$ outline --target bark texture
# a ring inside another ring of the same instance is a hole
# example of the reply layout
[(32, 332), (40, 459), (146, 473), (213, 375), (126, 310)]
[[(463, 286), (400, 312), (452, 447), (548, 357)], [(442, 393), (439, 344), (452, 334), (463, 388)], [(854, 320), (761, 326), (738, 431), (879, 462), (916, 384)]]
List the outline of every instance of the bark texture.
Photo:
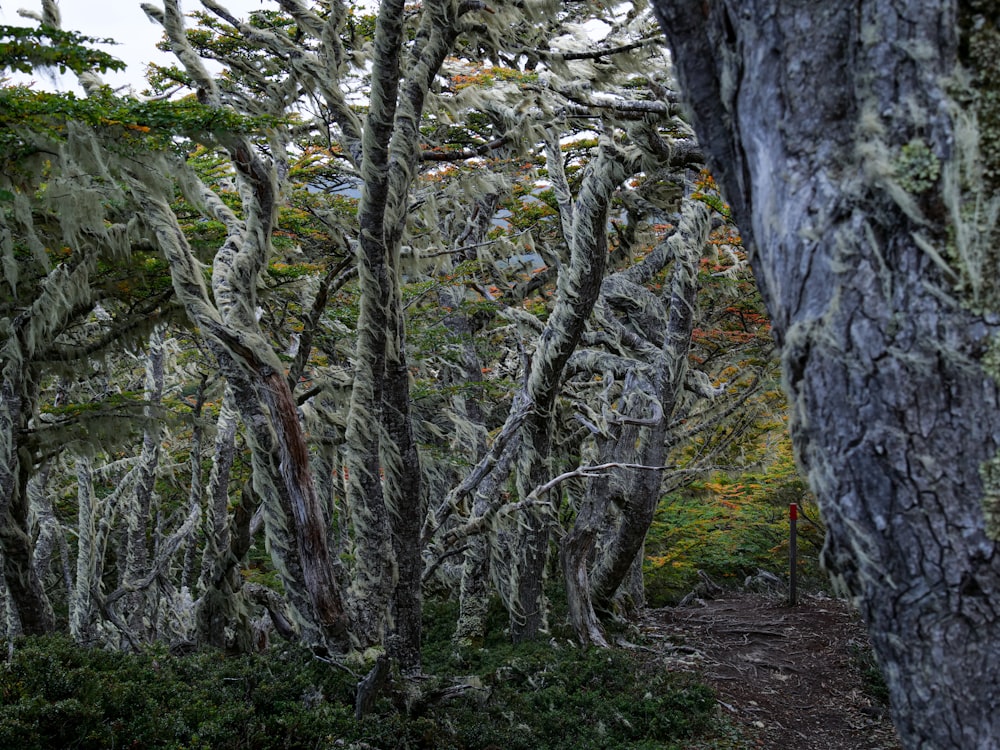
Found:
[(965, 229), (947, 207), (960, 203), (953, 169), (969, 146), (956, 131), (957, 109), (947, 85), (955, 85), (959, 37), (955, 2), (784, 2), (760, 0), (699, 3), (659, 0), (655, 4), (668, 38), (696, 131), (744, 234), (779, 343), (797, 453), (822, 506), (829, 530), (824, 556), (827, 566), (858, 602), (889, 685), (895, 723), (907, 748), (991, 748), (1000, 746), (1000, 678), (993, 666), (1000, 656), (1000, 558), (984, 523), (982, 467), (996, 455), (1000, 429), (997, 382), (982, 365), (998, 322), (995, 313), (976, 314), (955, 283), (964, 274), (950, 258), (950, 239)]
[[(129, 586), (145, 577), (149, 566), (149, 550), (148, 527), (154, 502), (154, 490), (159, 466), (163, 427), (157, 418), (156, 410), (160, 407), (164, 385), (163, 327), (155, 330), (150, 339), (146, 367), (146, 400), (148, 404), (145, 417), (148, 421), (143, 435), (142, 450), (139, 460), (139, 475), (134, 494), (128, 499), (125, 516), (126, 523), (125, 564), (121, 574), (123, 585)], [(135, 590), (126, 597), (125, 606), (128, 622), (133, 631), (144, 631), (143, 621), (147, 614), (145, 604), (146, 592)]]

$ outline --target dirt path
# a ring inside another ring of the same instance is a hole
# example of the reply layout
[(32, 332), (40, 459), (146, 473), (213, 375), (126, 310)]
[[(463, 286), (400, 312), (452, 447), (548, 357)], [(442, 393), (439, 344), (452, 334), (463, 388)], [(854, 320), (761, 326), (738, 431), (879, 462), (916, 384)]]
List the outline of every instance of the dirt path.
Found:
[(823, 597), (805, 597), (800, 605), (793, 608), (776, 599), (751, 593), (703, 602), (693, 607), (650, 610), (642, 625), (647, 635), (664, 643), (673, 668), (695, 670), (717, 689), (722, 710), (752, 738), (752, 747), (782, 750), (898, 750), (899, 745), (884, 705), (865, 693), (862, 668), (856, 655), (868, 646), (864, 630), (845, 602)]

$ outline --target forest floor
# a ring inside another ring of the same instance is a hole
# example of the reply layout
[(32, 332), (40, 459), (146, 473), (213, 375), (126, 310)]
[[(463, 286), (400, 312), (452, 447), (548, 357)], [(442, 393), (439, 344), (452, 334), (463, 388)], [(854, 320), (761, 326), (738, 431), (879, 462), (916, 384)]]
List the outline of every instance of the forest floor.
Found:
[(716, 690), (721, 712), (740, 729), (741, 747), (774, 750), (898, 750), (899, 746), (884, 700), (884, 687), (876, 678), (866, 635), (859, 619), (848, 603), (820, 595), (802, 597), (799, 606), (791, 607), (781, 599), (762, 595), (733, 593), (714, 600), (698, 600), (694, 606), (648, 610), (641, 626), (648, 637), (665, 645), (669, 668), (695, 672)]

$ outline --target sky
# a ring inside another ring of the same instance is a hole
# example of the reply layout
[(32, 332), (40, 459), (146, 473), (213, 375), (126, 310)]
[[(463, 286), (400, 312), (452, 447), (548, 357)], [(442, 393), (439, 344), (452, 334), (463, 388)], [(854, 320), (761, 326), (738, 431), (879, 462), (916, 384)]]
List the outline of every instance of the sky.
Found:
[[(112, 38), (121, 43), (117, 46), (101, 48), (128, 64), (127, 70), (120, 73), (110, 72), (104, 75), (104, 80), (114, 87), (130, 84), (139, 92), (144, 86), (143, 76), (146, 63), (150, 61), (167, 62), (171, 58), (154, 48), (161, 36), (161, 28), (149, 21), (140, 6), (143, 0), (61, 0), (59, 4), (64, 28), (99, 38)], [(33, 21), (24, 19), (17, 15), (17, 9), (22, 8), (41, 12), (41, 0), (0, 0), (0, 24), (13, 25), (34, 25)], [(221, 0), (221, 4), (226, 7), (238, 17), (244, 17), (248, 11), (274, 5), (264, 0)], [(76, 90), (73, 76), (66, 76), (56, 82), (56, 88), (64, 90)], [(190, 12), (203, 7), (197, 0), (181, 0), (183, 11)], [(52, 82), (42, 76), (37, 76), (38, 85), (52, 87)], [(150, 0), (155, 4), (159, 4), (157, 0)]]

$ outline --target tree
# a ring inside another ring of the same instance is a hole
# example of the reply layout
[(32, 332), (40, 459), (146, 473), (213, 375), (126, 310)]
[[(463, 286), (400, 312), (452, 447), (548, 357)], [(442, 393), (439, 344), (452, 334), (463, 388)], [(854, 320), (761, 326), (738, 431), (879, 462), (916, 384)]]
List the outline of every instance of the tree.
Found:
[(701, 4), (655, 0), (695, 129), (746, 240), (781, 352), (795, 450), (829, 524), (824, 563), (860, 607), (890, 689), (894, 721), (907, 748), (996, 747), (1000, 729), (1000, 680), (992, 666), (1000, 655), (1000, 558), (997, 554), (997, 461), (1000, 426), (997, 380), (996, 189), (996, 70), (996, 2), (782, 3), (771, 0)]
[[(87, 358), (146, 331), (150, 315), (170, 299), (169, 292), (155, 288), (139, 259), (130, 253), (136, 223), (114, 203), (121, 195), (107, 171), (88, 147), (94, 134), (87, 120), (97, 120), (99, 110), (82, 107), (71, 97), (35, 95), (23, 87), (4, 87), (0, 137), (3, 147), (3, 175), (0, 179), (0, 265), (5, 269), (0, 304), (0, 543), (3, 548), (4, 572), (19, 626), (29, 633), (51, 632), (56, 624), (38, 569), (32, 562), (33, 546), (29, 524), (29, 483), (39, 465), (61, 451), (61, 443), (72, 439), (57, 425), (39, 426), (37, 415), (43, 378), (69, 373)], [(32, 36), (4, 26), (0, 34), (18, 40), (34, 38), (49, 41), (50, 47), (29, 47), (27, 58), (83, 71), (90, 66), (109, 68), (109, 59), (82, 46), (86, 40), (48, 26)], [(21, 68), (22, 51), (17, 43), (8, 46), (0, 66)], [(93, 419), (92, 443), (99, 444), (115, 428)], [(137, 294), (121, 294), (120, 282), (134, 275)], [(114, 149), (129, 137), (113, 126), (109, 146)], [(100, 309), (105, 320), (86, 324), (96, 308)], [(66, 123), (67, 111), (76, 113), (78, 120)], [(104, 410), (92, 409), (86, 417), (97, 417)]]
[[(714, 207), (721, 207), (701, 171), (701, 156), (663, 74), (646, 75), (641, 67), (667, 69), (662, 46), (648, 11), (618, 15), (588, 6), (385, 1), (373, 17), (342, 3), (283, 1), (241, 19), (208, 0), (190, 28), (176, 0), (143, 7), (162, 28), (177, 64), (153, 69), (150, 99), (116, 95), (88, 68), (103, 63), (82, 55), (78, 71), (86, 98), (3, 88), (2, 136), (18, 147), (43, 145), (25, 179), (0, 183), (0, 215), (13, 241), (3, 245), (4, 272), (22, 275), (0, 301), (0, 325), (25, 322), (24, 307), (53, 330), (35, 328), (0, 348), (5, 388), (20, 388), (18, 363), (31, 361), (30, 406), (0, 393), (0, 484), (18, 479), (17, 514), (1, 531), (11, 600), (23, 595), (22, 569), (43, 606), (48, 591), (54, 613), (36, 630), (67, 626), (79, 641), (134, 647), (157, 638), (176, 646), (260, 647), (267, 635), (257, 625), (335, 652), (381, 646), (407, 677), (420, 671), (422, 594), (425, 583), (452, 588), (463, 601), (458, 640), (480, 636), (491, 586), (508, 608), (512, 636), (519, 641), (544, 632), (547, 611), (543, 585), (563, 530), (575, 523), (564, 561), (581, 603), (592, 597), (604, 616), (634, 596), (641, 544), (662, 486), (692, 476), (739, 432), (718, 426), (735, 412), (737, 400), (704, 396), (753, 392), (742, 353), (702, 356), (707, 352), (700, 288)], [(126, 428), (112, 442), (78, 434), (96, 391), (128, 404)], [(22, 438), (41, 424), (79, 430), (52, 455), (26, 449)], [(589, 603), (575, 609), (580, 639), (604, 643), (596, 613)], [(586, 28), (596, 12), (608, 35), (596, 45)], [(57, 205), (70, 188), (87, 220)], [(697, 437), (680, 471), (663, 472), (686, 452), (682, 439)], [(58, 24), (54, 0), (42, 2), (49, 25)], [(92, 366), (93, 376), (69, 377), (81, 360)], [(80, 279), (64, 284), (60, 274), (82, 267)]]

